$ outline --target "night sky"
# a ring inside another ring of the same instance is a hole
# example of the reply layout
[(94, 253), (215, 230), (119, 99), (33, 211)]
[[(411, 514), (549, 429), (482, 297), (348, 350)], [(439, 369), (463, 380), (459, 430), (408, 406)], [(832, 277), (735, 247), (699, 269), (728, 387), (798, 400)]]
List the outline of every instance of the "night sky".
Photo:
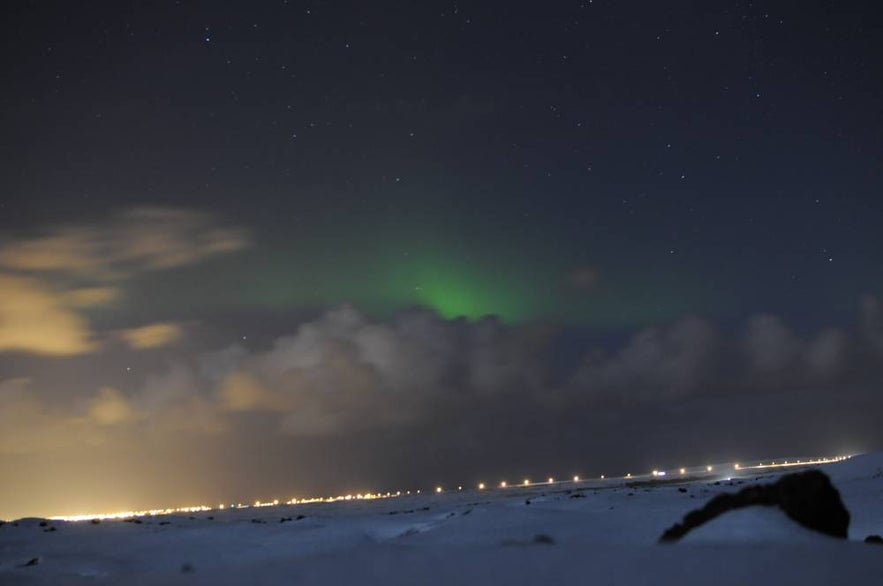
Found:
[(180, 2), (3, 2), (2, 15), (0, 177), (0, 518), (420, 487), (536, 476), (614, 473), (742, 458), (835, 454), (883, 448), (883, 196), (883, 20), (875, 2), (654, 1), (490, 2)]

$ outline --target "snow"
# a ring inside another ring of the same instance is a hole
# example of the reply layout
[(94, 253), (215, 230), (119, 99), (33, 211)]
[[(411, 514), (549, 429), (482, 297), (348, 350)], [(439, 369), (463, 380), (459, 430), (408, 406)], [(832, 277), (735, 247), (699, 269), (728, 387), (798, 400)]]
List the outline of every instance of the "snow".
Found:
[[(692, 584), (799, 583), (805, 585), (874, 583), (883, 572), (883, 548), (861, 542), (869, 534), (883, 534), (883, 454), (871, 454), (821, 468), (830, 473), (852, 515), (849, 540), (837, 540), (801, 528), (776, 509), (758, 507), (727, 513), (687, 535), (680, 543), (661, 545), (656, 542), (662, 531), (721, 491), (735, 491), (755, 481), (770, 482), (771, 473), (714, 483), (707, 480), (646, 482), (627, 487), (623, 481), (585, 482), (482, 491), (468, 490), (373, 501), (269, 507), (145, 518), (139, 523), (119, 521), (69, 523), (28, 519), (0, 526), (0, 584), (346, 584), (435, 584), (484, 583), (546, 584), (562, 580), (609, 584)], [(40, 558), (36, 565), (24, 566), (32, 558)]]

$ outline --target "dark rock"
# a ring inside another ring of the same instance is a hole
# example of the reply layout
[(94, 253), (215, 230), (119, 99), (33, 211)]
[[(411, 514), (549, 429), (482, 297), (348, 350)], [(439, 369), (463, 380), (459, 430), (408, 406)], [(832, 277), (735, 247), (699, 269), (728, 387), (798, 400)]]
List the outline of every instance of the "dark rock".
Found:
[(529, 505), (531, 504), (531, 500), (530, 499), (526, 499), (525, 501), (525, 505)]
[(870, 535), (866, 537), (864, 541), (865, 543), (874, 544), (878, 544), (883, 545), (883, 537), (879, 536), (881, 535)]
[(29, 560), (29, 561), (22, 565), (22, 567), (32, 567), (38, 565), (41, 561), (42, 560), (38, 557), (34, 557)]
[(533, 539), (534, 544), (542, 544), (551, 545), (555, 544), (555, 540), (550, 536), (546, 534), (536, 534)]
[(100, 524), (101, 522), (101, 520), (96, 518), (97, 519), (93, 519), (89, 522), (92, 524)]
[(55, 526), (51, 526), (45, 529), (44, 528), (44, 532), (53, 532), (57, 531), (57, 528)]
[(703, 507), (687, 514), (682, 521), (666, 530), (660, 538), (661, 542), (677, 541), (693, 529), (731, 510), (752, 506), (778, 506), (788, 517), (807, 528), (838, 538), (847, 538), (850, 515), (841, 500), (839, 493), (826, 474), (818, 470), (809, 470), (804, 472), (786, 475), (774, 483), (747, 487), (735, 493), (724, 493), (713, 498)]
[(306, 516), (301, 514), (300, 514), (296, 516), (295, 519), (296, 520), (298, 521), (306, 518)]
[(40, 521), (39, 524), (40, 527), (44, 527), (48, 526), (48, 522), (44, 520), (45, 521)]
[(676, 490), (681, 493), (686, 493), (688, 492), (686, 488), (680, 487)]

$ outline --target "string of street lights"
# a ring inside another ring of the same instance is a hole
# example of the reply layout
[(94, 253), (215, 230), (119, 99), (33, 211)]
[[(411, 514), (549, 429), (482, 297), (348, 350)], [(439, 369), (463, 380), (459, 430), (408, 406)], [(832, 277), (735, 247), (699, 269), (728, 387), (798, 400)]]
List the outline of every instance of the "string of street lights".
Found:
[[(345, 501), (363, 501), (395, 498), (423, 494), (421, 489), (403, 491), (376, 493), (369, 492), (326, 497), (293, 498), (283, 502), (277, 499), (266, 501), (257, 500), (250, 504), (240, 503), (221, 504), (214, 508), (206, 505), (108, 513), (52, 516), (52, 520), (76, 522), (81, 521), (108, 520), (214, 511), (219, 510), (257, 508), (284, 505), (298, 505), (318, 503), (331, 503)], [(546, 480), (534, 482), (527, 478), (518, 483), (510, 484), (506, 479), (493, 486), (481, 481), (474, 488), (482, 492), (493, 488), (506, 489), (594, 482), (611, 480), (626, 480), (645, 477), (656, 478), (675, 476), (674, 471), (655, 469), (648, 474), (633, 476), (630, 472), (622, 476), (609, 478), (603, 474), (598, 477), (584, 479), (578, 474), (562, 481), (549, 476)], [(830, 458), (816, 458), (761, 461), (755, 464), (742, 465), (738, 463), (732, 465), (732, 471), (739, 472), (827, 464), (843, 461), (853, 456), (838, 456)], [(685, 478), (705, 474), (714, 474), (716, 466), (708, 465), (703, 467), (677, 468), (677, 476)], [(447, 492), (443, 485), (437, 485), (433, 492), (438, 495)], [(456, 485), (456, 491), (464, 491), (463, 485)]]

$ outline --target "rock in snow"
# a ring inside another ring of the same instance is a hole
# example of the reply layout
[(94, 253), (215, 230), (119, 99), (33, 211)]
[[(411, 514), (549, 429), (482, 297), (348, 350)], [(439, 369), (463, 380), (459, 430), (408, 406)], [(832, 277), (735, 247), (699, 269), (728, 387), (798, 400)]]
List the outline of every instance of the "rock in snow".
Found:
[(687, 514), (681, 523), (676, 524), (665, 531), (659, 539), (663, 542), (677, 541), (694, 529), (721, 515), (737, 509), (754, 506), (778, 507), (790, 518), (804, 527), (838, 538), (847, 538), (850, 516), (841, 499), (839, 493), (825, 473), (818, 470), (809, 470), (804, 472), (785, 475), (774, 483), (747, 487), (733, 494), (726, 493), (716, 496), (704, 506)]

